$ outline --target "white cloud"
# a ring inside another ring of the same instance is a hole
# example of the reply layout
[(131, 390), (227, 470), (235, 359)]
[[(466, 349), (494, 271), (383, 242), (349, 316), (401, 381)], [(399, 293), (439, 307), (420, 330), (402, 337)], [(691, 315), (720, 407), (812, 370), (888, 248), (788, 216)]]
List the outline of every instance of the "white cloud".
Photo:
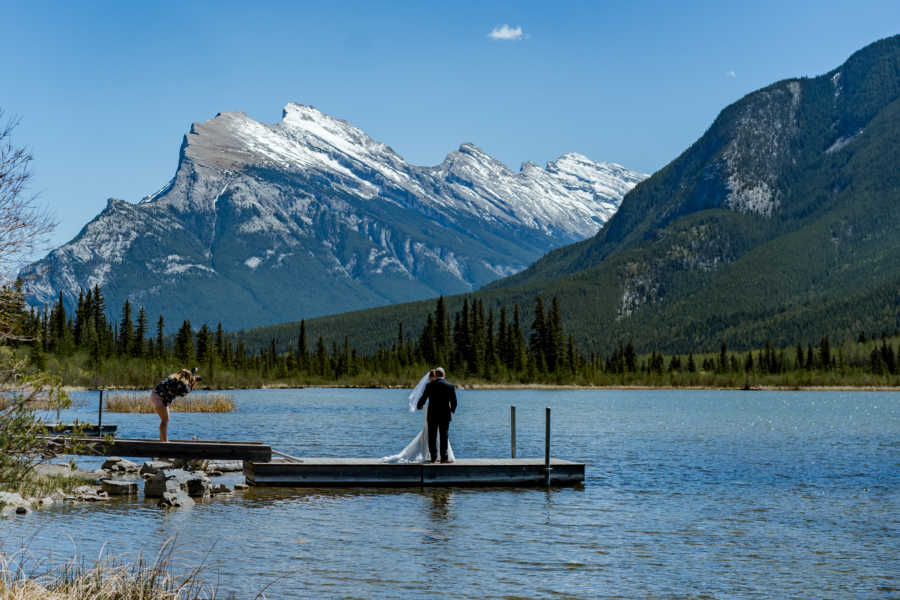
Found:
[(730, 71), (726, 72), (726, 76), (730, 78), (736, 78), (736, 72), (733, 70), (728, 70)]
[(506, 24), (504, 24), (500, 27), (495, 27), (488, 35), (491, 39), (502, 40), (519, 40), (523, 38), (523, 31), (521, 25), (513, 28)]

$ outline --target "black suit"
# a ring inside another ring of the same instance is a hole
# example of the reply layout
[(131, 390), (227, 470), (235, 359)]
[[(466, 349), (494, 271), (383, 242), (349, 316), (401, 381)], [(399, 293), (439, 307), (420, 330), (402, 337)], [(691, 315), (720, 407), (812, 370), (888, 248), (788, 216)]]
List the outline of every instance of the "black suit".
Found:
[(427, 383), (423, 393), (416, 407), (421, 410), (429, 401), (428, 418), (429, 449), (433, 460), (437, 455), (437, 447), (436, 440), (438, 431), (440, 431), (440, 440), (441, 460), (445, 462), (448, 458), (447, 452), (448, 444), (448, 429), (457, 405), (455, 386), (442, 378)]

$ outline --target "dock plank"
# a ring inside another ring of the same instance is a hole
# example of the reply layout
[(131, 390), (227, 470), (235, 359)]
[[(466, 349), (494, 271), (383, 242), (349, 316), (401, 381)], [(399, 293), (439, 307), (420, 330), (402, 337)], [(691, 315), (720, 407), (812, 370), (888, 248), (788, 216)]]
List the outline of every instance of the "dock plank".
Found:
[(100, 438), (61, 436), (48, 436), (44, 438), (61, 448), (61, 453), (74, 454), (113, 456), (202, 459), (217, 459), (263, 461), (270, 461), (272, 456), (271, 448), (265, 444), (253, 442), (228, 442), (189, 440), (173, 440), (166, 442), (147, 439), (116, 438), (109, 440)]
[[(451, 464), (395, 464), (382, 462), (378, 459), (330, 458), (300, 458), (301, 462), (266, 462), (244, 461), (244, 473), (248, 484), (262, 486), (329, 487), (456, 486), (529, 486), (545, 484), (544, 459), (461, 459)], [(560, 459), (551, 459), (551, 485), (574, 485), (584, 481), (584, 464)]]

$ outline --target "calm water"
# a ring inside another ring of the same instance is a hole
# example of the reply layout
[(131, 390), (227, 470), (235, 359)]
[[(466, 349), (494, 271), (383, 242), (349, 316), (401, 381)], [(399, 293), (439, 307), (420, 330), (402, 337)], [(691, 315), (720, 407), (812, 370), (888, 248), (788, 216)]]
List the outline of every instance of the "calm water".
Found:
[[(0, 521), (0, 546), (9, 553), (27, 543), (33, 556), (48, 563), (77, 553), (91, 562), (100, 552), (154, 554), (167, 539), (175, 537), (179, 565), (207, 565), (207, 579), (242, 597), (254, 597), (265, 585), (268, 598), (353, 597), (447, 597), (451, 598), (586, 597), (666, 598), (671, 597), (900, 597), (900, 395), (893, 393), (674, 391), (461, 391), (459, 410), (449, 432), (458, 457), (503, 457), (509, 455), (508, 406), (517, 405), (519, 456), (543, 456), (543, 407), (553, 408), (554, 456), (587, 462), (585, 487), (555, 490), (525, 489), (325, 490), (255, 489), (169, 513), (140, 498), (99, 505), (59, 505), (22, 517)], [(173, 415), (169, 434), (174, 438), (262, 440), (281, 451), (300, 456), (377, 457), (398, 452), (421, 427), (421, 414), (408, 414), (403, 390), (305, 390), (233, 391), (238, 409), (227, 415)], [(104, 421), (117, 423), (122, 437), (155, 437), (157, 416), (106, 414)], [(96, 419), (96, 393), (73, 395), (88, 405), (69, 411), (67, 418)]]

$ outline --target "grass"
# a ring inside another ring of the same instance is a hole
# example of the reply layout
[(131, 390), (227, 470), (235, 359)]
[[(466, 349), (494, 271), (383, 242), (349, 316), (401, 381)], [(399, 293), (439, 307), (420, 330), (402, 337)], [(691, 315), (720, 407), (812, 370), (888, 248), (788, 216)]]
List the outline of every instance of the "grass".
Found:
[[(27, 402), (26, 403), (26, 407), (33, 410), (55, 410), (60, 402), (56, 399), (52, 400), (45, 396), (39, 396)], [(0, 394), (0, 411), (8, 409), (12, 404), (11, 396), (7, 394)]]
[[(230, 395), (219, 393), (203, 393), (193, 392), (185, 396), (177, 398), (169, 407), (172, 412), (220, 413), (225, 412), (232, 412), (234, 408), (234, 400)], [(149, 394), (123, 393), (116, 393), (108, 395), (104, 409), (109, 412), (132, 413), (155, 413), (155, 410), (149, 399)]]
[(128, 600), (213, 600), (217, 597), (217, 589), (200, 580), (204, 567), (197, 568), (184, 575), (176, 575), (172, 566), (173, 544), (169, 539), (153, 561), (147, 561), (140, 553), (132, 563), (106, 556), (90, 566), (75, 558), (58, 568), (50, 570), (43, 569), (23, 551), (11, 555), (0, 553), (0, 597), (4, 600), (86, 600), (105, 599)]
[(70, 493), (76, 488), (87, 483), (84, 479), (66, 475), (44, 475), (31, 472), (14, 483), (11, 489), (6, 489), (10, 486), (0, 486), (5, 491), (9, 491), (18, 493), (26, 498), (33, 497), (43, 497), (49, 495), (58, 490), (60, 490), (65, 493)]

